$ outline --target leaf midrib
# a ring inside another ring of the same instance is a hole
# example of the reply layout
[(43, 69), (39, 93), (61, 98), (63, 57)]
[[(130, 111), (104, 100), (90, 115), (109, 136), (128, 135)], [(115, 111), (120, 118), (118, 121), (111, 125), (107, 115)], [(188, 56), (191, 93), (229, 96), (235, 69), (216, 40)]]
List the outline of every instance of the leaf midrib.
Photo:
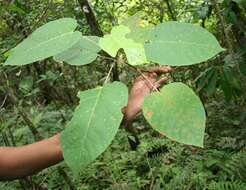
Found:
[(159, 40), (161, 41), (154, 41), (150, 42), (150, 44), (153, 43), (165, 43), (169, 44), (167, 43), (172, 44), (179, 44), (190, 45), (194, 45), (200, 47), (209, 48), (213, 47), (211, 45), (207, 44), (198, 43), (183, 41), (179, 40), (175, 41), (165, 41)]
[(38, 48), (40, 48), (41, 45), (42, 47), (42, 45), (47, 43), (47, 44), (59, 38), (61, 38), (67, 35), (70, 35), (74, 33), (75, 35), (75, 32), (73, 31), (70, 32), (66, 33), (63, 34), (50, 39), (37, 44), (37, 45), (32, 48), (32, 47), (28, 49), (23, 50), (25, 51), (17, 50), (13, 50), (13, 54), (14, 53), (18, 54), (16, 55), (20, 54), (27, 53)]
[[(83, 144), (86, 139), (86, 137), (87, 137), (91, 122), (92, 122), (92, 119), (97, 106), (102, 93), (104, 87), (101, 87), (99, 90), (95, 103), (92, 109), (91, 116), (90, 114), (89, 120), (87, 124), (85, 133), (83, 137), (81, 139), (81, 147), (83, 147)], [(79, 158), (80, 161), (82, 156), (82, 151), (80, 151)]]

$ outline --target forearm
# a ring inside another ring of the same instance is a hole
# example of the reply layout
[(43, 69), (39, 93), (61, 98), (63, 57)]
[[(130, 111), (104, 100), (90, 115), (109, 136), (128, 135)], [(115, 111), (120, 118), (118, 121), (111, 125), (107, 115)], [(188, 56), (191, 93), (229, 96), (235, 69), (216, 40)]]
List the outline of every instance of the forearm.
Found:
[(33, 144), (24, 146), (22, 147), (18, 147), (0, 148), (0, 180), (14, 179), (30, 175), (36, 172), (46, 168), (59, 162), (63, 160), (63, 158), (60, 143), (60, 135), (56, 135), (50, 138)]

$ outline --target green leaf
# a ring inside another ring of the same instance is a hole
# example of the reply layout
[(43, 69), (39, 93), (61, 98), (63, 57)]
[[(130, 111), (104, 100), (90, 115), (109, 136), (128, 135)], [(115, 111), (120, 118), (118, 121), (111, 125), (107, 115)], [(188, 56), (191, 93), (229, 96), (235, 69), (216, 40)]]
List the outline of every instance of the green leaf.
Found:
[(131, 31), (133, 31), (137, 28), (140, 27), (142, 19), (141, 18), (141, 14), (142, 14), (140, 11), (135, 14), (125, 19), (122, 23), (122, 25), (124, 25), (128, 27)]
[(19, 7), (15, 4), (13, 3), (12, 3), (8, 6), (8, 10), (11, 11), (15, 12), (22, 15), (26, 14), (26, 13), (23, 9)]
[(79, 92), (80, 103), (75, 111), (72, 119), (63, 133), (62, 132), (61, 141), (63, 152), (64, 157), (66, 162), (75, 174), (77, 174), (86, 166), (91, 162), (97, 158), (110, 144), (116, 134), (117, 131), (123, 117), (121, 110), (127, 103), (128, 95), (128, 91), (125, 85), (119, 82), (116, 82), (93, 89), (81, 92)]
[(23, 79), (21, 81), (19, 85), (20, 90), (24, 92), (25, 93), (30, 92), (33, 87), (33, 82), (34, 84), (33, 80), (33, 77), (32, 76), (28, 76)]
[(138, 12), (132, 16), (129, 17), (122, 22), (122, 25), (124, 25), (130, 29), (130, 31), (127, 35), (126, 33), (126, 38), (132, 39), (136, 42), (141, 43), (145, 43), (149, 38), (151, 33), (152, 27), (147, 26), (149, 27), (144, 26), (144, 25), (141, 18), (141, 12)]
[(238, 90), (241, 90), (242, 89), (240, 79), (238, 78), (238, 74), (232, 67), (224, 65), (223, 67), (223, 71), (224, 75), (225, 78), (232, 87)]
[(112, 29), (111, 34), (107, 35), (100, 39), (99, 44), (102, 49), (112, 56), (115, 57), (119, 49), (123, 48), (127, 58), (129, 64), (133, 65), (137, 65), (147, 63), (147, 62), (143, 45), (140, 43), (138, 43), (131, 39), (126, 38), (126, 34), (130, 32), (129, 28), (123, 25), (118, 25), (120, 26), (116, 26)]
[(207, 16), (209, 12), (209, 9), (208, 5), (207, 5), (200, 7), (200, 8), (197, 12), (199, 20), (200, 19), (205, 19)]
[(228, 101), (228, 102), (232, 99), (234, 94), (233, 89), (230, 84), (227, 80), (224, 74), (222, 72), (221, 81), (221, 88), (224, 94), (226, 101)]
[(213, 67), (210, 67), (207, 69), (198, 76), (197, 79), (194, 80), (197, 81), (198, 79), (198, 84), (197, 89), (198, 93), (200, 91), (207, 85), (209, 80), (213, 74), (215, 70)]
[(218, 72), (215, 68), (213, 74), (211, 77), (208, 81), (208, 84), (206, 88), (206, 93), (207, 91), (208, 96), (210, 96), (214, 94), (216, 90), (216, 87), (218, 79)]
[(55, 55), (66, 50), (71, 47), (80, 40), (81, 36), (81, 32), (73, 32), (77, 26), (76, 20), (69, 18), (62, 18), (48, 23), (42, 26), (36, 30), (27, 38), (22, 42), (10, 51), (10, 55), (4, 65), (24, 65), (32, 63)]
[(182, 83), (176, 82), (170, 84), (163, 87), (160, 92), (155, 92), (145, 98), (143, 106), (143, 113), (145, 117), (154, 129), (171, 139), (185, 144), (198, 146), (203, 148), (203, 143), (206, 117), (204, 108), (200, 100), (190, 88)]
[(151, 34), (153, 30), (153, 27), (138, 27), (133, 31), (135, 32), (132, 32), (126, 35), (126, 38), (129, 38), (134, 40), (135, 42), (144, 44), (145, 43), (149, 41)]
[(246, 76), (246, 63), (242, 62), (240, 62), (239, 65), (239, 69), (241, 73), (245, 76)]
[(231, 0), (238, 4), (238, 5), (244, 12), (246, 9), (246, 1), (244, 0)]
[(98, 44), (99, 40), (99, 37), (93, 36), (83, 36), (77, 43), (67, 50), (55, 56), (54, 57), (55, 60), (59, 62), (63, 62), (63, 61), (71, 65), (83, 65), (88, 64), (95, 60), (96, 59), (98, 54), (97, 54), (101, 49)]
[(150, 42), (145, 44), (145, 49), (147, 60), (158, 63), (162, 65), (179, 66), (196, 64), (205, 61), (214, 56), (220, 52), (224, 50), (219, 44), (215, 37), (210, 33), (201, 27), (186, 23), (171, 22), (168, 22), (157, 25), (152, 31), (149, 41)]

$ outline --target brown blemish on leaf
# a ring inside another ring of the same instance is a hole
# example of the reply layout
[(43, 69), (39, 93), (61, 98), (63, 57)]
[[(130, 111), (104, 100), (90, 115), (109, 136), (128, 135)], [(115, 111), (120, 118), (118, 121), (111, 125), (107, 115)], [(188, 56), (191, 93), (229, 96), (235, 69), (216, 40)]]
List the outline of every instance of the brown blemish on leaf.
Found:
[(147, 113), (147, 119), (151, 119), (152, 115), (153, 117), (153, 112), (149, 111)]
[(202, 123), (198, 121), (195, 123), (195, 127), (198, 128), (203, 128), (204, 127)]
[(166, 136), (166, 134), (162, 132), (159, 132), (161, 136)]
[(177, 141), (176, 138), (171, 137), (169, 138), (173, 141)]

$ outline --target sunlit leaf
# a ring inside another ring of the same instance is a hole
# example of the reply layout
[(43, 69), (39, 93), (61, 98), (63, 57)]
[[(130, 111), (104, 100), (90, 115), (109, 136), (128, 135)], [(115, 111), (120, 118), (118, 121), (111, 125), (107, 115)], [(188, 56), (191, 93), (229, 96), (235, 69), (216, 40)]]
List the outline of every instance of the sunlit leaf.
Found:
[(48, 23), (35, 30), (31, 35), (10, 51), (10, 55), (4, 65), (24, 65), (32, 63), (55, 55), (66, 50), (71, 47), (77, 42), (78, 42), (81, 37), (81, 32), (73, 32), (77, 26), (76, 20), (69, 18), (62, 18)]
[(215, 37), (210, 33), (201, 27), (186, 23), (170, 22), (166, 22), (156, 26), (151, 32), (151, 35), (149, 39), (149, 43), (145, 43), (145, 49), (147, 60), (158, 63), (162, 65), (180, 66), (185, 65), (190, 65), (199, 63), (207, 60), (213, 57), (220, 52), (224, 50), (219, 44)]
[(203, 148), (203, 143), (205, 127), (205, 121), (206, 117), (204, 108), (200, 100), (190, 88), (182, 83), (176, 82), (170, 84), (163, 87), (160, 92), (153, 93), (145, 98), (143, 108), (143, 112), (145, 117), (154, 129), (171, 139), (185, 144), (198, 146)]
[(116, 82), (93, 89), (85, 91), (79, 93), (80, 103), (75, 111), (72, 119), (65, 130), (62, 134), (61, 139), (63, 153), (66, 163), (68, 164), (75, 174), (77, 174), (86, 166), (100, 155), (110, 144), (116, 134), (117, 131), (123, 117), (121, 110), (127, 103), (128, 91), (125, 85), (119, 82)]
[(114, 27), (109, 35), (105, 35), (104, 37), (100, 39), (99, 43), (101, 48), (109, 54), (114, 57), (115, 57), (119, 49), (123, 48), (127, 58), (129, 64), (133, 65), (137, 65), (147, 63), (147, 62), (144, 49), (143, 44), (135, 42), (134, 40), (125, 37), (130, 32), (129, 28), (123, 25), (119, 25), (119, 26)]
[(129, 17), (122, 22), (122, 26), (123, 25), (127, 26), (130, 30), (130, 31), (127, 35), (126, 33), (126, 38), (132, 39), (136, 42), (141, 43), (145, 43), (150, 37), (151, 32), (153, 28), (154, 27), (146, 26), (143, 23), (144, 20), (141, 17), (142, 12), (138, 12), (132, 16)]
[(83, 65), (88, 64), (95, 60), (97, 58), (98, 54), (97, 54), (101, 49), (98, 44), (99, 40), (99, 37), (93, 36), (83, 36), (77, 43), (67, 50), (55, 56), (54, 57), (55, 60), (59, 62), (65, 62), (72, 65)]

